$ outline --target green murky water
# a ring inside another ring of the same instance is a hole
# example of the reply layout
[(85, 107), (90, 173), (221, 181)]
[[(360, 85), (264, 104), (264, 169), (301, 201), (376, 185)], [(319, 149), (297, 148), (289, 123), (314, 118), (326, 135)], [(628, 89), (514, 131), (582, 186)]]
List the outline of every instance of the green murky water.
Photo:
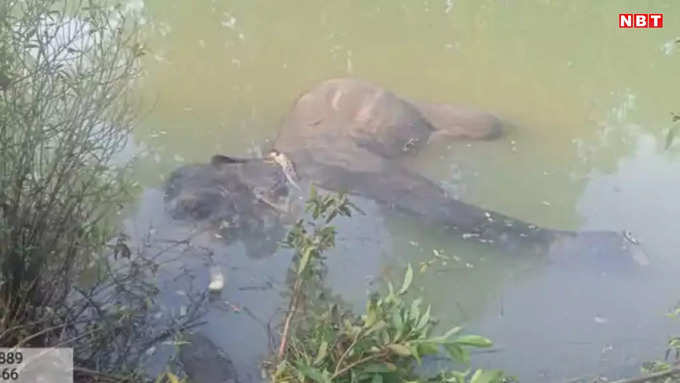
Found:
[[(340, 226), (342, 239), (331, 260), (330, 281), (347, 300), (360, 305), (375, 277), (398, 276), (405, 264), (430, 261), (435, 248), (461, 260), (434, 264), (418, 280), (443, 323), (461, 323), (496, 340), (496, 351), (473, 358), (479, 366), (504, 368), (526, 382), (555, 381), (586, 375), (635, 373), (642, 360), (662, 356), (665, 337), (680, 329), (662, 315), (680, 298), (677, 285), (680, 203), (680, 144), (664, 152), (663, 141), (670, 124), (670, 112), (680, 110), (680, 46), (672, 43), (680, 33), (680, 5), (672, 1), (443, 1), (378, 0), (374, 1), (230, 1), (172, 2), (148, 0), (143, 5), (147, 13), (150, 52), (145, 63), (147, 73), (142, 89), (147, 112), (134, 139), (148, 154), (140, 165), (140, 180), (149, 188), (133, 221), (137, 229), (162, 222), (158, 188), (167, 173), (184, 162), (205, 161), (214, 153), (252, 154), (276, 136), (277, 127), (298, 95), (326, 78), (349, 75), (371, 80), (399, 93), (424, 100), (469, 104), (497, 113), (517, 125), (504, 137), (494, 142), (454, 142), (429, 148), (410, 165), (451, 187), (462, 199), (543, 225), (562, 228), (632, 230), (652, 256), (651, 277), (575, 274), (561, 271), (533, 258), (507, 257), (492, 249), (465, 243), (401, 217), (364, 217)], [(281, 284), (287, 261), (285, 254), (262, 260), (248, 260), (237, 247), (218, 250), (210, 260), (226, 267), (229, 280), (222, 298), (247, 308), (251, 315), (211, 311), (207, 330), (256, 380), (255, 361), (266, 349), (266, 337), (253, 322), (269, 320), (280, 300), (278, 293), (243, 288), (265, 279)], [(633, 10), (665, 13), (663, 30), (619, 30), (617, 14)], [(202, 262), (186, 259), (201, 272)]]

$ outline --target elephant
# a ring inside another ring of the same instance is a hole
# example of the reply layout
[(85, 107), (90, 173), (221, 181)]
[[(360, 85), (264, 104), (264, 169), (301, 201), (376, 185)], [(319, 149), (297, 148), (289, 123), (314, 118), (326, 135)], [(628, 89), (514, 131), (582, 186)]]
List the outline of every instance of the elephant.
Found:
[[(403, 166), (403, 159), (416, 154), (433, 140), (448, 139), (489, 140), (501, 137), (508, 124), (494, 114), (468, 107), (409, 100), (371, 82), (353, 78), (338, 78), (325, 81), (298, 97), (282, 124), (272, 149), (285, 155), (295, 167), (295, 175), (304, 186), (312, 184), (326, 190), (345, 192), (372, 200), (384, 207), (401, 211), (419, 218), (425, 223), (443, 226), (464, 237), (509, 248), (526, 245), (555, 259), (571, 258), (562, 255), (573, 255), (600, 260), (614, 258), (621, 264), (647, 265), (648, 259), (638, 242), (628, 235), (612, 231), (580, 232), (545, 228), (469, 204), (454, 198), (435, 182)], [(171, 176), (166, 187), (166, 201), (174, 217), (220, 222), (230, 228), (229, 237), (276, 238), (283, 217), (290, 212), (283, 207), (295, 192), (281, 165), (263, 158), (238, 158), (216, 154), (208, 164), (189, 165), (178, 169)]]

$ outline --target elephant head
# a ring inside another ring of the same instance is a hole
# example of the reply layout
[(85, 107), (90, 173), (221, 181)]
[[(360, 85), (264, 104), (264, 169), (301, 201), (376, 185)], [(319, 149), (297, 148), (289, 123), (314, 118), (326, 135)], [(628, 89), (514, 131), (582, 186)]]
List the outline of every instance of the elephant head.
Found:
[(186, 165), (175, 170), (167, 180), (164, 197), (167, 211), (173, 218), (204, 224), (207, 229), (213, 230), (227, 242), (242, 241), (245, 246), (249, 256), (258, 257), (271, 254), (284, 233), (283, 222), (290, 213), (290, 186), (283, 171), (278, 164), (262, 159), (241, 159), (217, 155), (212, 158), (211, 163)]

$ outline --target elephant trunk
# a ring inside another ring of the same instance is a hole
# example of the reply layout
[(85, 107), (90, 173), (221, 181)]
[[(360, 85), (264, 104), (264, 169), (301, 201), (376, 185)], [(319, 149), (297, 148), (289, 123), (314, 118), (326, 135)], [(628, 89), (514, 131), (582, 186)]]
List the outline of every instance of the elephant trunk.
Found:
[(398, 166), (387, 163), (380, 173), (350, 171), (343, 167), (324, 165), (320, 171), (311, 173), (313, 181), (330, 190), (342, 190), (371, 199), (385, 206), (418, 217), (424, 221), (445, 226), (465, 238), (476, 239), (481, 242), (497, 244), (501, 248), (524, 250), (531, 248), (558, 261), (565, 259), (625, 259), (624, 263), (647, 264), (647, 258), (639, 245), (628, 240), (620, 233), (608, 231), (583, 232), (548, 229), (454, 199), (445, 190), (425, 177)]

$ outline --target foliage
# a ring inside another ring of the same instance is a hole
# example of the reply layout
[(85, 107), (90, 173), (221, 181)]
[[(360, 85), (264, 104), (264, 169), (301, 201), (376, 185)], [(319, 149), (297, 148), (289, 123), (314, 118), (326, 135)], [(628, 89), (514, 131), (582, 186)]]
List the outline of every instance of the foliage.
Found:
[(176, 375), (169, 371), (167, 371), (162, 374), (158, 376), (154, 383), (186, 383), (186, 379), (181, 379)]
[[(501, 382), (509, 380), (501, 371), (444, 371), (430, 378), (419, 377), (414, 371), (425, 357), (445, 355), (453, 362), (465, 364), (469, 362), (469, 347), (490, 347), (493, 343), (480, 335), (460, 335), (462, 328), (456, 327), (437, 337), (431, 334), (436, 323), (431, 314), (431, 307), (423, 303), (421, 298), (412, 299), (408, 297), (414, 275), (412, 267), (408, 266), (403, 281), (397, 290), (390, 281), (385, 290), (370, 297), (363, 315), (357, 315), (343, 308), (341, 303), (316, 302), (310, 306), (312, 294), (305, 294), (306, 286), (322, 284), (323, 252), (334, 246), (335, 228), (327, 225), (337, 216), (350, 217), (356, 207), (349, 202), (344, 194), (334, 195), (320, 195), (313, 189), (306, 208), (312, 217), (312, 223), (300, 219), (283, 243), (296, 251), (294, 265), (295, 275), (289, 313), (286, 319), (279, 353), (276, 359), (265, 364), (270, 379), (275, 382), (386, 382), (417, 381), (475, 383)], [(292, 316), (302, 305), (307, 308), (296, 317)]]
[[(642, 371), (645, 373), (655, 373), (669, 370), (680, 362), (680, 337), (676, 336), (668, 338), (665, 355), (663, 362), (661, 360), (646, 362), (643, 366)], [(677, 307), (673, 310), (665, 315), (670, 318), (675, 319), (680, 318), (680, 307)]]
[[(635, 378), (621, 381), (621, 383), (626, 383), (629, 381), (642, 381), (670, 383), (679, 381), (680, 371), (678, 365), (680, 362), (680, 337), (674, 336), (668, 339), (664, 360), (657, 360), (647, 361), (642, 364), (641, 371), (645, 376), (644, 378)], [(680, 307), (677, 307), (673, 310), (665, 315), (675, 319), (680, 317)]]
[(163, 252), (148, 254), (152, 249), (144, 247), (136, 251), (129, 249), (126, 236), (115, 237), (117, 215), (138, 189), (129, 175), (131, 163), (121, 158), (136, 117), (136, 104), (131, 95), (141, 71), (139, 60), (143, 52), (136, 16), (111, 3), (80, 0), (2, 0), (0, 4), (0, 346), (74, 347), (76, 379), (111, 381), (138, 381), (142, 379), (136, 371), (146, 353), (155, 343), (192, 324), (198, 314), (198, 302), (181, 318), (151, 319), (158, 289), (146, 279), (158, 269), (157, 257)]
[(74, 277), (89, 261), (90, 255), (100, 250), (113, 233), (109, 220), (131, 196), (133, 184), (125, 179), (126, 167), (111, 164), (124, 147), (134, 120), (133, 110), (128, 94), (138, 73), (138, 59), (132, 47), (138, 39), (134, 23), (122, 12), (75, 1), (41, 0), (17, 1), (11, 0), (0, 3), (0, 69), (3, 85), (0, 95), (0, 233), (1, 266), (0, 307), (4, 320), (0, 327), (5, 328), (31, 322), (37, 308), (54, 308), (64, 302)]

